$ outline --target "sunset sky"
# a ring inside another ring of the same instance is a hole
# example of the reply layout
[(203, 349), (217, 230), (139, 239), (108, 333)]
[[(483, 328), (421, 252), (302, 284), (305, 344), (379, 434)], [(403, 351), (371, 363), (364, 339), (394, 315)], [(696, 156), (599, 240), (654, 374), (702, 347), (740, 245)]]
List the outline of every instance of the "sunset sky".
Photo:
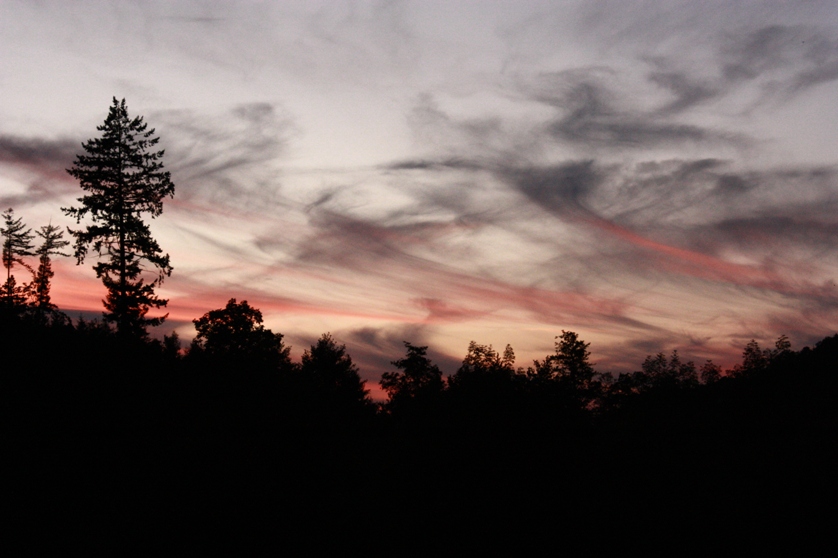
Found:
[[(170, 299), (168, 325), (187, 340), (195, 334), (191, 320), (235, 297), (263, 310), (267, 327), (284, 334), (295, 358), (327, 330), (347, 348), (371, 385), (404, 351), (402, 341), (431, 346), (430, 355), (452, 373), (472, 340), (500, 349), (511, 343), (522, 367), (550, 353), (561, 330), (573, 330), (590, 343), (597, 370), (633, 371), (647, 354), (675, 350), (698, 363), (708, 358), (729, 367), (752, 337), (766, 346), (785, 333), (796, 350), (838, 330), (838, 2), (782, 1), (236, 2), (3, 2), (0, 8), (0, 201), (32, 227), (74, 224), (59, 209), (73, 204), (82, 191), (65, 171), (105, 119), (114, 95), (156, 130), (177, 191), (151, 229), (175, 268), (159, 294)], [(68, 257), (57, 264), (53, 300), (70, 315), (100, 311), (104, 290), (87, 260), (81, 267)]]

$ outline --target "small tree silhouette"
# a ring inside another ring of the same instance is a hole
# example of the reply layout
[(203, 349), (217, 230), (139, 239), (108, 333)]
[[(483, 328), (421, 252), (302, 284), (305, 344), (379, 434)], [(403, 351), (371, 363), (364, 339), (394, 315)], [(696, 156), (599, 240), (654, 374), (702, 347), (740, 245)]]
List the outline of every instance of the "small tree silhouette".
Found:
[(556, 337), (554, 354), (547, 357), (542, 361), (535, 361), (535, 367), (528, 371), (530, 376), (537, 379), (557, 381), (574, 390), (580, 390), (586, 388), (593, 378), (594, 370), (589, 361), (590, 353), (588, 349), (591, 343), (586, 343), (579, 338), (577, 333), (563, 330), (562, 335)]
[(515, 395), (525, 384), (525, 375), (517, 373), (514, 367), (515, 356), (511, 346), (507, 345), (503, 355), (499, 354), (491, 345), (482, 345), (472, 341), (469, 345), (467, 354), (458, 370), (448, 380), (449, 392), (453, 397), (468, 401), (481, 401), (485, 402), (506, 400)]
[(527, 369), (527, 375), (533, 388), (543, 394), (552, 394), (560, 397), (565, 405), (570, 404), (574, 407), (582, 409), (587, 408), (600, 393), (600, 382), (594, 382), (595, 370), (589, 361), (590, 353), (588, 349), (590, 344), (581, 340), (576, 332), (562, 330), (562, 335), (556, 337), (554, 354), (548, 356), (542, 361), (534, 360), (534, 366)]
[(769, 366), (780, 358), (790, 353), (791, 344), (787, 336), (781, 335), (775, 343), (774, 349), (762, 349), (757, 341), (753, 339), (747, 343), (743, 350), (742, 363), (734, 366), (733, 369), (729, 370), (728, 374), (735, 377), (753, 377), (767, 370)]
[(42, 242), (35, 252), (39, 257), (39, 265), (34, 277), (32, 293), (34, 300), (34, 305), (41, 310), (51, 310), (57, 308), (51, 302), (50, 292), (51, 280), (54, 275), (51, 263), (51, 255), (70, 256), (60, 250), (69, 245), (69, 241), (63, 240), (63, 232), (56, 226), (49, 224), (35, 232), (42, 238)]
[(365, 386), (365, 381), (360, 378), (359, 370), (347, 353), (345, 345), (338, 345), (328, 332), (322, 335), (314, 345), (301, 356), (301, 373), (304, 379), (312, 383), (317, 393), (322, 396), (327, 404), (345, 408), (357, 408), (368, 407), (372, 404)]
[(404, 341), (407, 353), (404, 358), (392, 361), (392, 365), (402, 372), (383, 372), (380, 386), (387, 392), (389, 399), (387, 406), (388, 410), (397, 412), (406, 407), (422, 403), (437, 397), (443, 392), (445, 385), (440, 369), (427, 358), (427, 346), (419, 347)]
[(648, 355), (641, 366), (641, 371), (636, 373), (641, 381), (649, 387), (657, 388), (666, 387), (692, 387), (698, 385), (698, 377), (694, 363), (690, 361), (683, 363), (676, 349), (668, 359), (664, 353), (659, 353), (654, 356)]
[(284, 347), (282, 334), (276, 334), (262, 325), (263, 319), (260, 311), (252, 307), (245, 300), (238, 304), (235, 298), (231, 298), (224, 308), (208, 312), (198, 319), (193, 320), (197, 333), (190, 350), (190, 355), (194, 358), (205, 356), (220, 360), (225, 363), (235, 362), (239, 364), (264, 365), (276, 368), (290, 366), (290, 347)]
[(710, 360), (707, 360), (702, 366), (700, 370), (700, 379), (703, 384), (712, 384), (718, 381), (721, 377), (721, 367)]
[(34, 255), (32, 241), (34, 237), (30, 229), (24, 225), (21, 218), (14, 219), (14, 210), (10, 208), (2, 214), (4, 223), (0, 230), (3, 240), (2, 258), (3, 264), (7, 271), (7, 277), (2, 290), (2, 298), (5, 305), (11, 307), (18, 307), (26, 304), (27, 285), (18, 286), (14, 277), (11, 272), (15, 264), (19, 264), (32, 271), (31, 267), (21, 258)]

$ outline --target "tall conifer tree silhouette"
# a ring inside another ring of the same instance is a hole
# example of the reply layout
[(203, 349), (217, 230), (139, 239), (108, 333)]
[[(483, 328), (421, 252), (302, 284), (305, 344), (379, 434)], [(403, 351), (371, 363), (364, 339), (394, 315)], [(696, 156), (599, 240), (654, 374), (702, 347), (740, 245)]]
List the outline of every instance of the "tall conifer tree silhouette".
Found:
[(14, 210), (10, 208), (2, 214), (4, 226), (0, 226), (0, 235), (3, 239), (2, 256), (3, 265), (7, 271), (7, 277), (2, 289), (2, 301), (9, 306), (20, 306), (25, 304), (26, 286), (17, 286), (15, 278), (10, 272), (16, 263), (22, 265), (31, 271), (31, 269), (22, 258), (34, 255), (32, 241), (34, 237), (30, 229), (24, 225), (21, 218), (14, 219)]
[(47, 310), (57, 308), (52, 304), (50, 294), (51, 280), (54, 275), (52, 268), (51, 255), (70, 256), (60, 251), (69, 245), (69, 241), (63, 239), (63, 233), (58, 226), (50, 224), (42, 227), (36, 232), (43, 240), (35, 252), (39, 257), (39, 264), (33, 282), (32, 295), (34, 299), (34, 305), (41, 310)]
[[(76, 200), (82, 205), (62, 209), (79, 223), (87, 216), (93, 223), (80, 230), (69, 229), (75, 240), (75, 254), (78, 265), (83, 262), (91, 245), (101, 260), (93, 268), (107, 289), (105, 318), (116, 325), (118, 333), (145, 337), (146, 327), (159, 325), (167, 317), (145, 318), (149, 309), (165, 307), (168, 301), (157, 296), (154, 291), (172, 271), (168, 254), (164, 254), (141, 216), (147, 214), (154, 218), (161, 215), (165, 196), (173, 197), (175, 187), (162, 164), (163, 150), (153, 150), (159, 139), (140, 117), (130, 118), (125, 103), (114, 98), (104, 124), (96, 128), (103, 134), (82, 144), (86, 154), (77, 156), (75, 163), (68, 173), (79, 181), (81, 188), (88, 194)], [(143, 275), (144, 263), (150, 264), (156, 275), (147, 282)]]

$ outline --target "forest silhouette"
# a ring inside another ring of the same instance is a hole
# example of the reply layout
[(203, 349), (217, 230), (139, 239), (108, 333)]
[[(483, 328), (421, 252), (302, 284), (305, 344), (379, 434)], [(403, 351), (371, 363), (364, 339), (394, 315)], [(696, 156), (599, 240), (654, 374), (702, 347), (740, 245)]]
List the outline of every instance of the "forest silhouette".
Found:
[[(121, 532), (162, 533), (190, 523), (204, 526), (203, 540), (212, 539), (214, 530), (244, 528), (263, 534), (321, 531), (311, 547), (332, 543), (341, 548), (364, 547), (357, 530), (369, 523), (395, 555), (444, 548), (466, 551), (502, 543), (524, 548), (535, 541), (551, 541), (549, 549), (589, 554), (600, 549), (677, 541), (681, 548), (722, 551), (793, 542), (796, 553), (805, 548), (804, 534), (821, 534), (836, 487), (833, 451), (838, 431), (838, 334), (795, 352), (784, 335), (769, 350), (752, 341), (743, 349), (742, 362), (726, 371), (709, 361), (698, 367), (675, 353), (649, 355), (636, 372), (615, 376), (591, 364), (589, 346), (572, 330), (556, 336), (554, 352), (524, 368), (515, 366), (514, 351), (471, 342), (457, 372), (446, 378), (428, 356), (428, 348), (405, 341), (405, 355), (397, 355), (380, 382), (388, 400), (374, 403), (346, 347), (326, 332), (294, 363), (282, 335), (264, 327), (260, 310), (236, 299), (193, 320), (197, 336), (184, 348), (175, 333), (156, 340), (147, 331), (162, 319), (145, 317), (149, 308), (165, 306), (153, 290), (173, 269), (138, 215), (144, 210), (160, 216), (162, 197), (175, 193), (157, 153), (133, 160), (152, 165), (151, 183), (133, 183), (148, 198), (127, 211), (124, 202), (139, 197), (107, 198), (97, 214), (111, 213), (108, 222), (73, 231), (77, 261), (82, 262), (89, 243), (104, 259), (94, 268), (108, 291), (102, 320), (72, 320), (50, 301), (49, 285), (54, 276), (49, 261), (69, 244), (51, 224), (40, 229), (41, 248), (33, 248), (34, 237), (11, 209), (4, 213), (3, 262), (8, 274), (0, 298), (0, 341), (4, 364), (0, 385), (5, 460), (10, 467), (17, 521), (34, 524), (72, 523), (79, 533), (93, 533), (103, 525)], [(79, 158), (87, 173), (70, 172), (110, 196), (123, 185), (96, 160)], [(152, 138), (140, 119), (129, 119), (116, 98), (110, 116)], [(140, 260), (144, 258), (159, 268), (151, 282), (143, 282)], [(66, 212), (80, 218), (90, 206), (80, 197), (81, 205)], [(19, 283), (12, 273), (21, 268), (32, 280)]]

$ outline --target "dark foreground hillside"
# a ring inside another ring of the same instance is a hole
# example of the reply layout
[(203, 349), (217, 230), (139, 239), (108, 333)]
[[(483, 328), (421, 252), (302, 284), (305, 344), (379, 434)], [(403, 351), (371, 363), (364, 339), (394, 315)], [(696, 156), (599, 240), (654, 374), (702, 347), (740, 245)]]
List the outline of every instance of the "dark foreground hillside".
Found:
[(690, 387), (664, 386), (627, 395), (596, 410), (575, 410), (562, 395), (482, 379), (445, 392), (438, 398), (386, 413), (309, 378), (298, 368), (220, 359), (185, 359), (163, 343), (121, 339), (102, 326), (5, 316), (0, 334), (4, 364), (0, 379), (5, 505), (16, 528), (32, 527), (44, 534), (29, 540), (32, 549), (54, 541), (60, 531), (68, 549), (112, 545), (109, 549), (193, 550), (207, 544), (232, 543), (236, 549), (267, 544), (311, 552), (320, 547), (380, 551), (396, 555), (447, 549), (469, 553), (508, 550), (579, 554), (647, 547), (684, 554), (769, 548), (797, 554), (830, 537), (834, 525), (838, 376), (838, 336), (827, 338), (813, 348), (786, 354), (762, 371)]

